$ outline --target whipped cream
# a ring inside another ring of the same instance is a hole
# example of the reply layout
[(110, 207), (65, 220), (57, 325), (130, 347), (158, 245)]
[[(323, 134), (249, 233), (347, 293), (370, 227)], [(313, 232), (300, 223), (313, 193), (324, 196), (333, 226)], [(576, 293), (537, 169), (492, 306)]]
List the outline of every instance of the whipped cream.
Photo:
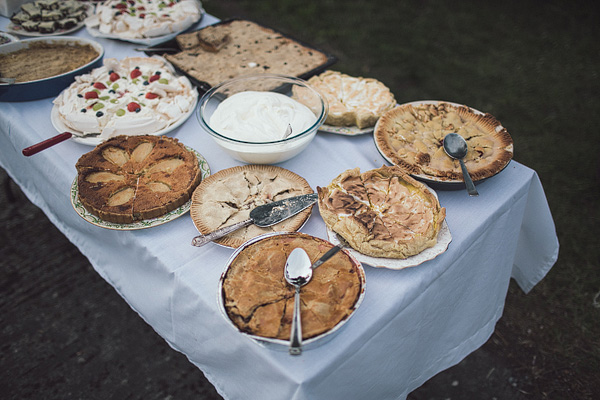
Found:
[(289, 124), (292, 128), (292, 137), (305, 131), (316, 122), (317, 118), (311, 110), (301, 103), (285, 95), (273, 92), (246, 91), (232, 95), (220, 103), (210, 118), (209, 125), (213, 130), (224, 136), (241, 141), (258, 143), (274, 141), (282, 139)]
[(169, 66), (159, 59), (154, 58), (132, 57), (119, 61), (113, 58), (105, 59), (104, 66), (94, 69), (90, 73), (76, 77), (74, 82), (54, 100), (59, 120), (71, 129), (84, 133), (101, 133), (99, 137), (104, 139), (123, 134), (128, 135), (151, 134), (171, 126), (189, 113), (197, 100), (197, 92), (186, 77), (174, 75)]
[(201, 2), (197, 0), (109, 0), (97, 5), (95, 14), (85, 20), (86, 27), (96, 29), (101, 33), (107, 35), (114, 35), (126, 39), (140, 39), (161, 36), (185, 30), (200, 19), (203, 12)]

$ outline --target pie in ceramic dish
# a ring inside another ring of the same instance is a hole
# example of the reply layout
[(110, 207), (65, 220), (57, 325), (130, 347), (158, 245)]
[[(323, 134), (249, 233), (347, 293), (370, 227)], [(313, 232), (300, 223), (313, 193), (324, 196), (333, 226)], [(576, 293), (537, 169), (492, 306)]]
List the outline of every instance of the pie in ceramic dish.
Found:
[[(247, 165), (229, 168), (219, 171), (203, 181), (193, 193), (190, 212), (193, 221), (198, 231), (205, 235), (217, 229), (248, 219), (251, 210), (257, 206), (299, 195), (314, 193), (307, 181), (298, 175), (284, 168), (268, 165)], [(312, 206), (292, 217), (272, 226), (262, 228), (252, 224), (214, 241), (226, 247), (237, 248), (249, 239), (268, 232), (279, 231), (293, 232), (301, 228), (310, 215)]]
[(357, 168), (345, 171), (337, 177), (326, 187), (317, 187), (319, 211), (328, 228), (338, 234), (354, 249), (363, 254), (374, 257), (405, 259), (435, 245), (445, 217), (445, 208), (441, 207), (435, 195), (427, 186), (411, 177), (397, 166), (384, 166), (363, 173)]
[[(296, 248), (303, 248), (307, 253), (312, 263), (334, 246), (325, 240), (301, 233), (295, 232), (263, 236), (246, 244), (235, 253), (221, 279), (221, 300), (227, 316), (240, 331), (257, 337), (285, 340), (289, 340), (294, 304), (294, 287), (288, 284), (284, 277), (284, 268), (289, 254)], [(344, 251), (339, 251), (333, 257), (313, 271), (312, 279), (300, 290), (301, 306), (302, 336), (304, 340), (314, 338), (332, 331), (349, 318), (359, 305), (365, 289), (364, 272), (359, 262)]]
[(360, 129), (373, 127), (383, 113), (393, 108), (396, 104), (394, 96), (390, 89), (381, 82), (372, 78), (355, 77), (335, 71), (328, 70), (319, 75), (311, 77), (308, 81), (310, 85), (322, 93), (329, 103), (329, 112), (325, 124), (333, 126), (355, 126)]
[(513, 142), (511, 136), (495, 117), (489, 114), (484, 114), (465, 106), (452, 103), (432, 101), (410, 103), (399, 106), (385, 113), (376, 124), (374, 135), (377, 148), (388, 161), (401, 167), (412, 175), (440, 182), (464, 182), (459, 162), (448, 156), (443, 149), (443, 138), (449, 133), (455, 132), (467, 140), (468, 150), (464, 160), (468, 171), (475, 182), (498, 174), (509, 163), (513, 155)]
[(200, 0), (171, 0), (167, 1), (159, 0), (109, 0), (96, 5), (95, 13), (85, 20), (86, 25), (89, 29), (96, 30), (102, 35), (107, 35), (125, 39), (138, 39), (158, 37), (185, 30), (202, 18), (203, 11)]
[(112, 58), (104, 59), (104, 65), (76, 78), (74, 82), (53, 101), (58, 120), (68, 128), (81, 133), (100, 133), (99, 138), (104, 139), (120, 135), (151, 134), (165, 129), (187, 118), (193, 110), (197, 102), (198, 93), (186, 77), (175, 75), (170, 65), (159, 58), (131, 57), (119, 60)]
[(86, 209), (91, 213), (106, 221), (117, 223), (128, 223), (157, 217), (175, 209), (187, 202), (202, 179), (202, 173), (195, 153), (187, 149), (176, 139), (163, 136), (146, 135), (130, 136), (122, 135), (105, 141), (81, 157), (76, 164), (79, 199)]

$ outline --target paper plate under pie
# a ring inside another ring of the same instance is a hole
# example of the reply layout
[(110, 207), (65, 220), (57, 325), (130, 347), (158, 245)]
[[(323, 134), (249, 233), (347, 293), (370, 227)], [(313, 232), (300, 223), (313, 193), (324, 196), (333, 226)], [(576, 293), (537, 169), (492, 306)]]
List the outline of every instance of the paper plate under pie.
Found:
[[(201, 182), (192, 195), (191, 216), (194, 223), (199, 232), (204, 235), (224, 226), (248, 219), (250, 211), (255, 207), (273, 201), (304, 194), (309, 194), (314, 192), (306, 180), (298, 175), (286, 169), (270, 165), (246, 165), (225, 169), (218, 172)], [(299, 230), (310, 216), (312, 206), (298, 214), (270, 227), (261, 228), (253, 224), (214, 241), (219, 244), (228, 247), (237, 248), (248, 240), (265, 233), (282, 231), (291, 232)]]
[(434, 184), (439, 183), (464, 186), (459, 162), (450, 158), (443, 150), (443, 138), (447, 133), (456, 132), (467, 140), (468, 150), (465, 163), (474, 182), (484, 180), (502, 171), (513, 157), (513, 140), (507, 131), (495, 117), (467, 106), (456, 103), (432, 100), (405, 103), (385, 113), (377, 122), (374, 132), (374, 138), (377, 149), (387, 161), (402, 168), (415, 178)]

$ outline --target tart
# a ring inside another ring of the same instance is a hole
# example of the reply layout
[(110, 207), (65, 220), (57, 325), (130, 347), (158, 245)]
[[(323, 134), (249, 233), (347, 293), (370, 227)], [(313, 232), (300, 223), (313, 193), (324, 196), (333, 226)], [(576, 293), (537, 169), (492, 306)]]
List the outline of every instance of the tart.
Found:
[(319, 199), (318, 204), (320, 213), (328, 228), (338, 234), (353, 248), (363, 254), (374, 257), (405, 259), (435, 245), (445, 217), (445, 208), (441, 207), (435, 195), (422, 183), (411, 177), (397, 166), (383, 167), (361, 173), (358, 168), (345, 171), (337, 177), (325, 188), (317, 187)]
[(96, 29), (103, 35), (113, 35), (122, 39), (142, 39), (162, 36), (185, 30), (200, 19), (203, 13), (200, 0), (172, 0), (168, 1), (158, 0), (110, 0), (101, 3), (96, 6), (95, 14), (86, 19), (85, 23), (88, 28)]
[(373, 127), (382, 114), (395, 106), (396, 102), (393, 94), (388, 87), (378, 80), (371, 78), (355, 77), (335, 71), (328, 70), (319, 75), (311, 77), (307, 82), (313, 87), (322, 93), (329, 103), (329, 112), (325, 124), (335, 126), (355, 126), (360, 129)]
[[(298, 175), (288, 170), (277, 166), (257, 165), (245, 165), (222, 170), (204, 180), (193, 193), (190, 211), (194, 223), (200, 234), (207, 234), (217, 229), (248, 219), (250, 212), (254, 207), (274, 201), (314, 192), (306, 180)], [(216, 243), (229, 247), (236, 248), (248, 240), (259, 235), (271, 232), (286, 231), (290, 232), (298, 230), (310, 216), (312, 206), (296, 215), (272, 226), (262, 228), (253, 224), (229, 234), (222, 238), (215, 240)]]
[(83, 133), (100, 133), (100, 139), (106, 139), (114, 136), (123, 135), (151, 134), (170, 127), (188, 117), (196, 104), (198, 94), (186, 77), (174, 75), (170, 65), (157, 58), (131, 57), (119, 60), (112, 58), (104, 59), (104, 65), (76, 78), (74, 82), (54, 100), (58, 120), (68, 128)]
[[(294, 304), (294, 288), (285, 281), (284, 274), (285, 263), (292, 250), (299, 247), (305, 250), (313, 263), (334, 245), (325, 240), (301, 233), (286, 233), (266, 237), (244, 246), (231, 262), (222, 278), (221, 285), (222, 300), (227, 316), (240, 331), (256, 336), (275, 339), (289, 340)], [(300, 290), (302, 334), (304, 340), (329, 332), (349, 317), (358, 306), (364, 289), (364, 272), (359, 263), (345, 252), (341, 251), (313, 271), (312, 279)]]
[(173, 138), (151, 135), (129, 136), (122, 135), (105, 141), (81, 157), (76, 164), (79, 199), (86, 209), (91, 213), (106, 221), (117, 223), (126, 223), (158, 217), (179, 207), (188, 201), (201, 180), (201, 172), (196, 155), (190, 150)]
[(413, 175), (439, 181), (453, 181), (462, 182), (463, 178), (459, 162), (448, 156), (443, 149), (443, 137), (449, 133), (454, 132), (460, 135), (467, 141), (468, 151), (464, 161), (473, 181), (481, 180), (492, 176), (501, 171), (513, 157), (513, 142), (511, 136), (495, 117), (489, 114), (479, 113), (469, 107), (442, 102), (407, 103), (385, 113), (380, 119), (375, 127), (374, 136), (377, 147), (387, 160), (399, 166)]

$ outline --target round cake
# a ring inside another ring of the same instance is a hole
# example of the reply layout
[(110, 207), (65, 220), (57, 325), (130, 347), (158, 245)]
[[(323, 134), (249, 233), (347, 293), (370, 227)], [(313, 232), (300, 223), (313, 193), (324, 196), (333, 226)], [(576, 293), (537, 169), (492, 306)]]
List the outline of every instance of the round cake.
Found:
[(117, 223), (126, 223), (158, 217), (186, 203), (201, 180), (202, 176), (197, 157), (194, 152), (187, 149), (176, 139), (163, 136), (146, 135), (134, 136), (123, 135), (105, 141), (81, 157), (76, 164), (78, 175), (77, 180), (79, 200), (89, 212), (107, 221)]
[[(222, 278), (222, 300), (227, 315), (240, 331), (266, 338), (289, 340), (293, 311), (295, 289), (284, 279), (284, 269), (287, 258), (293, 249), (300, 247), (306, 251), (311, 261), (315, 261), (334, 246), (325, 240), (301, 233), (284, 233), (263, 238), (242, 248), (231, 262)], [(349, 317), (358, 306), (364, 289), (364, 272), (360, 264), (345, 252), (341, 250), (330, 259), (314, 270), (312, 278), (300, 291), (301, 305), (302, 336), (305, 340), (330, 331)]]
[(321, 92), (329, 103), (329, 111), (325, 124), (336, 126), (355, 126), (361, 129), (374, 126), (382, 114), (395, 106), (396, 102), (393, 94), (388, 87), (376, 79), (350, 76), (336, 71), (328, 70), (319, 75), (311, 77), (308, 82), (311, 86)]
[(152, 134), (167, 128), (187, 117), (197, 102), (198, 93), (186, 77), (174, 75), (171, 66), (156, 58), (130, 57), (120, 61), (113, 58), (104, 59), (104, 66), (94, 69), (89, 73), (76, 77), (74, 82), (57, 97), (54, 101), (58, 119), (69, 129), (83, 133), (99, 133), (101, 139), (122, 135)]
[(443, 148), (443, 138), (450, 133), (457, 133), (467, 141), (468, 150), (464, 160), (468, 171), (474, 181), (490, 177), (501, 171), (513, 157), (513, 142), (511, 136), (494, 116), (477, 112), (468, 107), (441, 102), (406, 103), (385, 113), (377, 123), (374, 133), (375, 142), (381, 153), (391, 162), (401, 167), (411, 174), (437, 181), (463, 181), (460, 163), (446, 154)]
[(322, 217), (328, 227), (339, 235), (357, 251), (369, 256), (378, 257), (404, 259), (420, 253), (425, 249), (435, 245), (445, 217), (445, 208), (441, 207), (435, 195), (422, 183), (415, 180), (396, 166), (383, 167), (361, 173), (358, 168), (345, 171), (337, 177), (325, 188), (317, 187), (319, 198), (318, 205)]
[[(193, 193), (190, 211), (194, 223), (199, 232), (205, 235), (220, 228), (248, 219), (250, 212), (253, 208), (270, 202), (300, 195), (314, 193), (307, 181), (300, 176), (284, 168), (268, 165), (244, 165), (221, 170), (204, 180)], [(222, 238), (215, 240), (216, 243), (229, 247), (237, 248), (248, 240), (262, 234), (271, 232), (284, 231), (292, 232), (298, 230), (310, 216), (312, 206), (305, 210), (277, 224), (267, 227), (259, 227), (253, 224), (229, 234)]]
[(200, 0), (171, 0), (167, 1), (159, 0), (109, 0), (101, 3), (96, 6), (95, 14), (89, 17), (85, 21), (87, 27), (98, 30), (101, 34), (112, 35), (124, 39), (141, 39), (167, 35), (185, 30), (200, 19), (203, 12)]

